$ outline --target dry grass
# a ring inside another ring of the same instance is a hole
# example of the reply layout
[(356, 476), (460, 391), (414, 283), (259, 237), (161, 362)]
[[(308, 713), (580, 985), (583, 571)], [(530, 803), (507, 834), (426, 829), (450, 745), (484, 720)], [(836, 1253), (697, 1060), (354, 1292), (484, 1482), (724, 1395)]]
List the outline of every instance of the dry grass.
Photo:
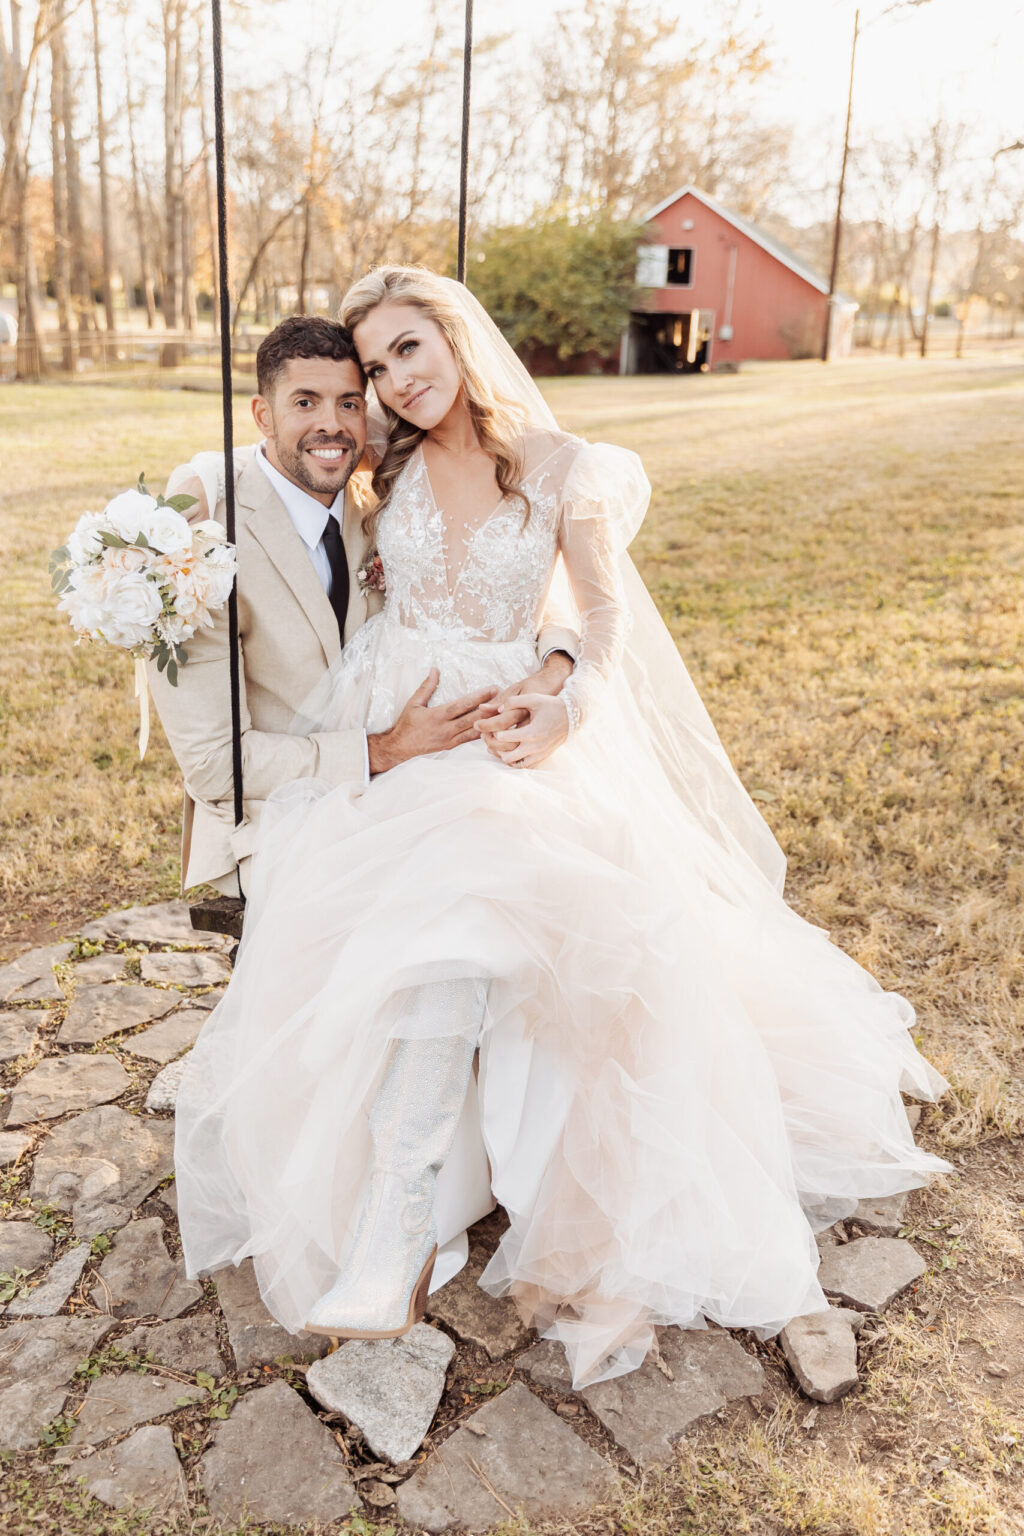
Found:
[[(864, 1349), (861, 1390), (815, 1414), (795, 1393), (773, 1346), (763, 1352), (772, 1385), (759, 1406), (686, 1442), (673, 1468), (571, 1529), (581, 1536), (783, 1536), (977, 1536), (1023, 1528), (1024, 1350), (1022, 1087), (1024, 872), (1019, 823), (1024, 799), (1024, 451), (1020, 429), (1024, 366), (1004, 357), (953, 362), (761, 366), (732, 379), (554, 381), (546, 392), (564, 425), (639, 449), (656, 488), (652, 515), (634, 551), (747, 785), (761, 792), (764, 810), (790, 857), (790, 899), (881, 979), (917, 1004), (922, 1047), (955, 1084), (955, 1096), (925, 1117), (924, 1139), (951, 1149), (958, 1173), (912, 1201), (909, 1234), (934, 1263), (927, 1277)], [(2, 951), (55, 932), (106, 904), (168, 895), (176, 879), (178, 785), (158, 728), (145, 765), (135, 759), (130, 665), (100, 649), (76, 648), (49, 600), (44, 563), (77, 514), (147, 469), (154, 485), (177, 459), (218, 440), (217, 401), (206, 396), (112, 389), (5, 387), (0, 430), (7, 495), (0, 525), (3, 628), (0, 650)], [(1011, 1362), (1009, 1379), (986, 1367)], [(101, 1527), (72, 1517), (75, 1531)]]

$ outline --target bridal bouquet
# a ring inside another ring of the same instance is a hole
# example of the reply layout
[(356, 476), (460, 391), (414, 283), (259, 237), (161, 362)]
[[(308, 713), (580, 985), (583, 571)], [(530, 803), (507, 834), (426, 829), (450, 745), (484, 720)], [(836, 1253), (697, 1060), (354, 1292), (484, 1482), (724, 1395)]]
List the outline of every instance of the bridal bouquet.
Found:
[(201, 627), (213, 627), (213, 614), (227, 602), (236, 574), (236, 557), (220, 524), (213, 519), (191, 525), (183, 515), (196, 499), (182, 494), (169, 499), (149, 494), (141, 474), (137, 488), (117, 495), (102, 512), (85, 512), (65, 544), (50, 558), (51, 585), (80, 640), (102, 640), (127, 651), (136, 660), (136, 693), (140, 700), (140, 758), (146, 751), (149, 721), (145, 661), (152, 658), (176, 687), (179, 668), (189, 660), (184, 645)]

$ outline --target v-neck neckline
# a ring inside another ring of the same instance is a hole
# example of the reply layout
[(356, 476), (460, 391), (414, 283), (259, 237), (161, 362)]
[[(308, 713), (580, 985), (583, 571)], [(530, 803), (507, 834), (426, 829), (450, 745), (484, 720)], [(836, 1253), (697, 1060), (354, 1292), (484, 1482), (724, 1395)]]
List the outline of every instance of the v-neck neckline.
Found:
[(449, 544), (448, 533), (443, 510), (434, 491), (425, 454), (421, 441), (417, 448), (423, 475), (433, 509), (436, 515), (439, 531), (441, 560), (444, 573), (446, 591), (449, 601), (453, 600), (465, 570), (469, 562), (471, 547), (478, 534), (493, 521), (507, 500), (503, 493), (484, 519), (472, 529), (465, 542), (465, 553), (454, 582), (452, 583), (447, 554)]

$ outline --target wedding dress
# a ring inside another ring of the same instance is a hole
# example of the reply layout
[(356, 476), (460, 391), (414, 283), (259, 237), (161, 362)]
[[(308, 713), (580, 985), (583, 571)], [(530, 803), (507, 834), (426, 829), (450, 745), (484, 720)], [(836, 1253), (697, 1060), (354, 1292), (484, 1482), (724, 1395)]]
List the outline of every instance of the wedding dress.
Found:
[(477, 742), (403, 763), (364, 786), (298, 781), (272, 796), (262, 823), (243, 938), (232, 982), (191, 1053), (178, 1100), (176, 1156), (181, 1230), (190, 1274), (253, 1258), (265, 1303), (284, 1326), (297, 1331), (338, 1273), (369, 1155), (368, 1117), (392, 1042), (412, 1031), (409, 990), (432, 981), (483, 977), (487, 987), (477, 1073), (437, 1186), (435, 1213), (442, 1246), (433, 1285), (443, 1284), (465, 1259), (465, 1229), (499, 1201), (511, 1223), (480, 1283), (495, 1295), (511, 1295), (529, 1323), (565, 1344), (578, 1386), (636, 1368), (659, 1325), (753, 1327), (766, 1334), (824, 1305), (813, 1234), (865, 1198), (911, 1188), (947, 1165), (914, 1146), (900, 1091), (931, 1100), (946, 1086), (910, 1040), (913, 1013), (782, 901), (782, 856), (734, 776), (662, 626), (646, 637), (679, 685), (658, 699), (659, 677), (638, 662), (637, 634), (654, 614), (624, 551), (645, 510), (649, 488), (636, 455), (535, 425), (523, 435), (528, 510), (503, 498), (470, 526), (453, 527), (435, 500), (421, 449), (403, 469), (377, 531), (387, 585), (384, 609), (357, 632), (297, 727), (387, 729), (432, 666), (441, 673), (435, 703), (533, 672), (538, 614), (563, 567), (580, 617), (582, 652), (565, 692), (573, 729), (566, 744), (535, 771), (506, 767)]

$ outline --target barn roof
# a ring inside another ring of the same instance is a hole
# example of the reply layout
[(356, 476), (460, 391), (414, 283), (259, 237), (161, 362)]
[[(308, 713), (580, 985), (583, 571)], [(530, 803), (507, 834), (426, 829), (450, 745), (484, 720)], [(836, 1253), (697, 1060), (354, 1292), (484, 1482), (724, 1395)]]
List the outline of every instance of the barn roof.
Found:
[[(692, 185), (688, 185), (679, 189), (651, 210), (645, 217), (646, 222), (653, 219), (687, 195), (694, 197), (821, 293), (828, 295), (828, 284), (822, 276), (804, 262), (792, 249), (760, 227), (752, 223)], [(833, 297), (841, 303), (853, 303), (844, 295), (838, 293)]]

